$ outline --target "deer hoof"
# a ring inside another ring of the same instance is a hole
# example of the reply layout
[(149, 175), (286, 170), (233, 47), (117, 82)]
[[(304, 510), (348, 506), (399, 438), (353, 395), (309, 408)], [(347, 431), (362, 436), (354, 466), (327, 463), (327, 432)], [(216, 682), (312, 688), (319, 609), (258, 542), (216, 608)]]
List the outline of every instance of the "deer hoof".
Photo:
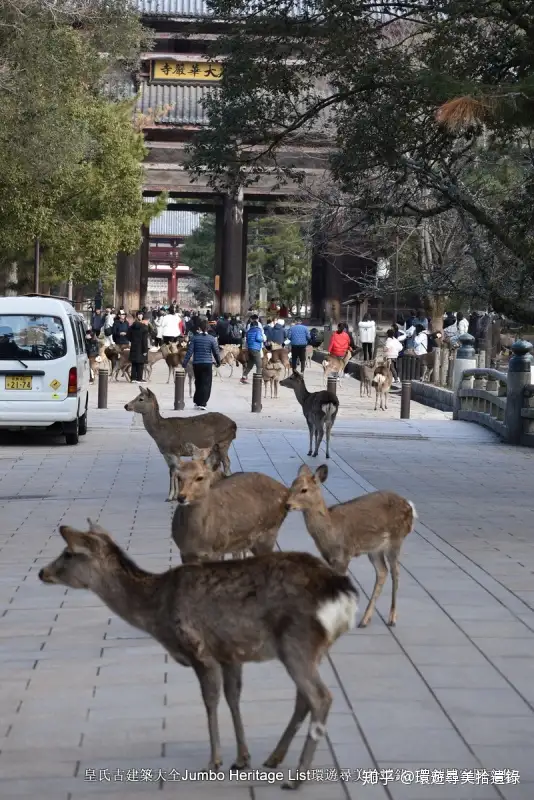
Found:
[(208, 765), (208, 770), (212, 770), (219, 771), (223, 764), (222, 758), (221, 760), (220, 758), (214, 761), (210, 761)]
[(299, 788), (300, 782), (298, 781), (287, 781), (281, 784), (281, 789), (284, 790), (295, 790)]
[(280, 764), (282, 760), (278, 756), (273, 753), (267, 758), (263, 764), (264, 767), (269, 768), (275, 768)]
[(366, 628), (368, 625), (370, 620), (368, 619), (363, 618), (360, 622), (358, 626), (358, 628)]
[(247, 769), (250, 765), (250, 755), (247, 754), (247, 756), (241, 759), (237, 759), (231, 766), (230, 769), (233, 770)]

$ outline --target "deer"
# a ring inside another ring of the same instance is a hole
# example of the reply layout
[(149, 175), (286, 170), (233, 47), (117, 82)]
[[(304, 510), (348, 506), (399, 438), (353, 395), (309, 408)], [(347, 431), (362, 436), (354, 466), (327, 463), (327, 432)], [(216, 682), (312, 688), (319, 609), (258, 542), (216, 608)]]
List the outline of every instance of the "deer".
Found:
[(280, 381), (280, 386), (294, 390), (297, 399), (301, 406), (308, 426), (310, 441), (308, 456), (312, 456), (313, 439), (315, 436), (315, 449), (312, 457), (317, 457), (319, 448), (326, 432), (326, 458), (330, 457), (329, 452), (330, 436), (339, 408), (339, 401), (336, 395), (326, 390), (311, 393), (307, 391), (303, 376), (297, 371), (293, 371), (291, 376)]
[(393, 382), (393, 376), (389, 364), (381, 364), (374, 368), (374, 376), (371, 384), (375, 387), (376, 397), (374, 410), (377, 411), (379, 399), (380, 397), (380, 410), (387, 410), (387, 398)]
[(235, 422), (227, 416), (217, 412), (212, 412), (192, 417), (162, 417), (156, 395), (148, 388), (140, 387), (140, 394), (124, 406), (125, 410), (141, 414), (145, 429), (154, 440), (169, 468), (170, 484), (167, 502), (176, 500), (178, 492), (177, 470), (181, 457), (192, 455), (192, 446), (203, 448), (217, 444), (225, 474), (230, 474), (230, 462), (228, 454), (229, 447), (236, 436), (237, 427)]
[(178, 504), (172, 522), (172, 538), (180, 552), (183, 564), (201, 560), (214, 560), (229, 554), (235, 556), (250, 551), (255, 555), (260, 555), (273, 551), (279, 530), (288, 512), (286, 506), (288, 490), (282, 483), (264, 474), (255, 472), (241, 472), (222, 478), (219, 468), (221, 458), (219, 445), (209, 448), (192, 448), (193, 460), (181, 463), (177, 469), (178, 494), (177, 499)]
[(311, 368), (313, 360), (314, 349), (312, 345), (307, 345), (306, 348), (306, 353), (305, 357), (306, 363), (306, 368)]
[(267, 393), (267, 386), (270, 385), (270, 392), (271, 400), (273, 397), (273, 384), (274, 386), (274, 397), (278, 399), (278, 385), (285, 370), (281, 361), (274, 361), (268, 357), (271, 354), (265, 353), (262, 359), (262, 377), (264, 384), (264, 396), (266, 399)]
[(361, 363), (359, 366), (360, 374), (359, 372), (360, 384), (360, 397), (363, 397), (364, 393), (369, 397), (371, 397), (372, 389), (372, 383), (374, 376), (375, 362), (372, 361), (367, 363)]
[[(177, 368), (182, 366), (187, 350), (187, 344), (171, 344), (161, 346), (163, 357), (168, 367), (169, 373), (167, 383), (168, 384), (172, 378), (174, 381)], [(185, 370), (186, 376), (188, 380), (188, 389), (190, 399), (193, 395), (193, 390), (194, 374), (192, 361), (190, 361)]]
[(347, 570), (351, 559), (366, 553), (375, 570), (376, 578), (371, 598), (358, 627), (365, 628), (371, 620), (378, 599), (388, 575), (388, 562), (392, 580), (392, 598), (388, 626), (395, 627), (397, 620), (397, 600), (400, 552), (404, 539), (413, 529), (417, 515), (414, 504), (394, 492), (386, 491), (373, 492), (346, 502), (327, 507), (321, 489), (328, 476), (328, 465), (319, 466), (315, 473), (306, 465), (302, 465), (290, 489), (288, 503), (289, 510), (303, 510), (306, 527), (321, 555), (331, 567), (344, 574)]
[(232, 769), (245, 769), (251, 764), (240, 709), (243, 663), (280, 660), (296, 686), (296, 700), (291, 718), (279, 741), (265, 763), (266, 767), (276, 767), (283, 761), (298, 729), (310, 713), (310, 723), (295, 775), (283, 788), (298, 789), (311, 765), (318, 743), (325, 734), (332, 696), (319, 674), (318, 665), (334, 642), (355, 624), (360, 594), (348, 576), (337, 573), (315, 556), (306, 553), (278, 552), (247, 559), (181, 565), (158, 574), (142, 569), (121, 549), (104, 529), (89, 520), (89, 530), (85, 532), (64, 524), (58, 529), (66, 545), (58, 557), (40, 570), (37, 577), (45, 584), (92, 591), (115, 614), (134, 627), (147, 633), (160, 644), (178, 664), (193, 669), (198, 679), (206, 711), (210, 743), (209, 770), (219, 770), (222, 764), (218, 717), (221, 684), (232, 716), (238, 753)]
[(147, 381), (151, 381), (153, 367), (155, 363), (156, 363), (164, 358), (161, 348), (151, 349), (148, 352), (148, 358), (147, 362), (144, 367), (144, 377)]
[(323, 385), (326, 386), (329, 373), (333, 373), (338, 375), (338, 381), (340, 384), (344, 374), (345, 368), (352, 356), (352, 350), (348, 348), (347, 352), (343, 358), (331, 355), (330, 354), (328, 359), (323, 360), (322, 364), (323, 370)]

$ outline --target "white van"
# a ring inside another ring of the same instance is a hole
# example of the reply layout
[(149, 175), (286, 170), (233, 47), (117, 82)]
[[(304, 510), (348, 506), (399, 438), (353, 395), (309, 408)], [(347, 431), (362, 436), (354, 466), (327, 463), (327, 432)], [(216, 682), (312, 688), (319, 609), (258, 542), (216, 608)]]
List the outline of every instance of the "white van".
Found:
[(68, 301), (50, 296), (30, 295), (13, 297), (0, 297), (0, 428), (15, 430), (29, 428), (46, 428), (64, 433), (68, 445), (78, 444), (79, 436), (87, 433), (87, 417), (90, 368), (85, 345), (85, 329), (83, 318)]

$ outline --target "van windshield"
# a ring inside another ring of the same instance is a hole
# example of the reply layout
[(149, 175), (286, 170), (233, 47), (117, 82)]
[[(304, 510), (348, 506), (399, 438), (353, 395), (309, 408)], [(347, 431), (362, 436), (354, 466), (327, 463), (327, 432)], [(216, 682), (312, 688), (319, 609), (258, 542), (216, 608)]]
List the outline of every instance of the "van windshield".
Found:
[(32, 361), (53, 360), (65, 356), (67, 352), (67, 345), (64, 327), (61, 319), (54, 316), (0, 314), (0, 361), (13, 360)]

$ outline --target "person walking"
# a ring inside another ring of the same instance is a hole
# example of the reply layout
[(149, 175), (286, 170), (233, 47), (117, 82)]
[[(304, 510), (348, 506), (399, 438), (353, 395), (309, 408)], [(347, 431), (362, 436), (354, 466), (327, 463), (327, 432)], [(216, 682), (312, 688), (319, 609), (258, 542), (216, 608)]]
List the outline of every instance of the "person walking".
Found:
[(144, 366), (148, 360), (149, 336), (147, 325), (143, 321), (143, 311), (138, 311), (135, 319), (128, 331), (128, 338), (130, 342), (130, 351), (129, 358), (131, 365), (131, 382), (145, 383), (143, 376)]
[(248, 375), (254, 366), (256, 367), (256, 373), (261, 375), (262, 369), (262, 350), (264, 337), (258, 325), (258, 321), (254, 319), (250, 322), (250, 327), (246, 335), (247, 346), (248, 350), (248, 361), (244, 368), (241, 383), (247, 384), (248, 380)]
[(99, 308), (95, 310), (91, 323), (91, 327), (98, 339), (103, 328), (105, 319), (101, 309)]
[(243, 342), (244, 330), (244, 326), (240, 319), (238, 315), (233, 315), (230, 320), (229, 335), (229, 344), (235, 345), (242, 346)]
[[(387, 331), (387, 337), (384, 346), (384, 358), (389, 360), (391, 371), (394, 378), (394, 382), (398, 385), (400, 381), (396, 367), (397, 363), (397, 359), (403, 348), (402, 340), (393, 327)], [(404, 334), (400, 335), (404, 338)]]
[(376, 325), (370, 314), (366, 313), (358, 324), (359, 336), (363, 351), (363, 361), (371, 361), (373, 357), (373, 352), (376, 335)]
[(289, 330), (288, 336), (291, 346), (291, 359), (293, 372), (297, 369), (297, 361), (300, 362), (301, 369), (301, 373), (304, 373), (306, 360), (306, 346), (310, 343), (311, 339), (307, 326), (303, 325), (301, 319), (297, 317), (294, 323)]
[(174, 343), (180, 334), (180, 328), (179, 324), (180, 320), (179, 316), (173, 311), (170, 310), (163, 318), (161, 329), (161, 334), (165, 344)]
[(349, 335), (345, 329), (344, 323), (339, 323), (337, 327), (337, 331), (332, 334), (328, 349), (329, 354), (335, 357), (344, 358), (350, 346), (350, 339)]
[(221, 318), (219, 318), (216, 324), (215, 331), (216, 336), (218, 340), (219, 346), (231, 344), (230, 327), (231, 329), (230, 316), (228, 313), (224, 313)]
[(121, 310), (117, 317), (115, 319), (112, 328), (112, 337), (114, 344), (120, 347), (128, 344), (128, 337), (129, 325), (127, 321), (125, 311)]
[(221, 362), (219, 349), (216, 339), (208, 333), (208, 320), (201, 320), (196, 332), (190, 340), (182, 366), (185, 370), (192, 357), (195, 382), (195, 392), (193, 397), (194, 407), (199, 410), (205, 410), (211, 394), (213, 369), (213, 358), (218, 368)]

